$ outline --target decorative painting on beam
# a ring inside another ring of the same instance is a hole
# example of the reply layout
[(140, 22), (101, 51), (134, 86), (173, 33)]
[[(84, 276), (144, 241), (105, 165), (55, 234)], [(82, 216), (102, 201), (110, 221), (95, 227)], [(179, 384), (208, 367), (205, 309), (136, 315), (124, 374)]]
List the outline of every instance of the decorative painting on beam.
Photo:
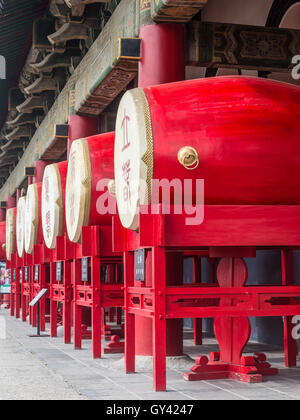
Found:
[(111, 69), (99, 85), (88, 97), (83, 104), (77, 108), (77, 113), (80, 115), (85, 115), (89, 116), (100, 115), (103, 111), (136, 76), (138, 69), (138, 63), (140, 56), (140, 48), (141, 40), (138, 38), (119, 38), (118, 43), (119, 47), (117, 56), (112, 65)]
[(292, 58), (296, 55), (300, 54), (300, 30), (295, 30), (272, 28), (216, 23), (206, 23), (194, 21), (189, 24), (188, 31), (188, 65), (206, 67), (217, 68), (228, 67), (232, 68), (255, 69), (270, 71), (287, 71), (292, 68)]
[(152, 19), (156, 22), (179, 22), (183, 23), (188, 22), (206, 5), (207, 1), (208, 0), (151, 0), (151, 13)]

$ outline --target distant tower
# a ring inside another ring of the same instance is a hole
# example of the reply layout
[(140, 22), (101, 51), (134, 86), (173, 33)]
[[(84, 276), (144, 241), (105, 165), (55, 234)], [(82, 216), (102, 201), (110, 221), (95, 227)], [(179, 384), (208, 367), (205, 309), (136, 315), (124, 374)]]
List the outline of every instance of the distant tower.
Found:
[(2, 56), (0, 56), (0, 79), (6, 79), (6, 61), (4, 57)]

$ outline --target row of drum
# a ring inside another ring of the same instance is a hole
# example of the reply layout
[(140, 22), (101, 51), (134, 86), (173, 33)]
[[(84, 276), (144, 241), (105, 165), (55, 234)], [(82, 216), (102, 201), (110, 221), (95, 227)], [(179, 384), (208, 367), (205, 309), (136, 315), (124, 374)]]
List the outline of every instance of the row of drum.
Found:
[(57, 236), (67, 234), (71, 242), (80, 243), (82, 226), (110, 224), (113, 215), (118, 214), (124, 228), (139, 230), (139, 206), (168, 200), (171, 205), (186, 199), (193, 204), (198, 202), (197, 192), (193, 188), (189, 191), (179, 190), (179, 194), (154, 194), (153, 188), (155, 181), (167, 180), (170, 187), (175, 179), (183, 184), (186, 179), (194, 180), (203, 179), (205, 187), (204, 204), (280, 204), (285, 205), (300, 204), (300, 87), (258, 78), (230, 76), (186, 81), (127, 91), (121, 100), (117, 115), (115, 132), (102, 134), (73, 141), (68, 154), (68, 160), (46, 166), (42, 182), (29, 185), (26, 196), (19, 198), (16, 208), (8, 209), (6, 219), (0, 226), (0, 242), (5, 243), (6, 260), (10, 260), (13, 253), (17, 251), (21, 259), (24, 252), (31, 254), (35, 245), (44, 242), (48, 248), (55, 249)]

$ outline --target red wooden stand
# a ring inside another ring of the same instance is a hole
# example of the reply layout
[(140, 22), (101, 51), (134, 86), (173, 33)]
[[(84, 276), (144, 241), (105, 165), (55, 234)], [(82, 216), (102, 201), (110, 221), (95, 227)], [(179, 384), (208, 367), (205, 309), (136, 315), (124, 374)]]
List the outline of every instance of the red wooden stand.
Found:
[[(42, 289), (47, 288), (48, 292), (46, 295), (45, 299), (42, 299), (40, 305), (40, 325), (41, 331), (45, 331), (46, 327), (46, 316), (49, 317), (49, 310), (46, 314), (46, 299), (49, 299), (50, 295), (49, 288), (50, 290), (50, 252), (43, 242), (42, 244), (34, 246), (32, 257), (32, 261), (31, 286), (31, 300), (36, 296), (37, 296)], [(37, 327), (37, 307), (31, 308), (30, 322), (33, 327)]]
[(11, 261), (7, 261), (7, 266), (11, 271), (11, 283), (10, 306), (10, 312), (11, 316), (15, 316), (17, 319), (20, 318), (21, 294), (21, 285), (23, 270), (23, 259), (19, 258), (18, 253), (13, 253), (15, 254), (11, 254)]
[[(101, 358), (102, 351), (101, 347), (102, 329), (104, 312), (104, 308), (118, 308), (123, 307), (124, 301), (124, 285), (120, 280), (120, 276), (118, 276), (119, 281), (115, 283), (106, 283), (101, 277), (102, 267), (114, 266), (117, 272), (120, 272), (122, 261), (122, 253), (113, 253), (111, 244), (112, 240), (112, 231), (111, 226), (87, 226), (82, 228), (82, 237), (81, 244), (74, 245), (74, 260), (72, 264), (72, 276), (74, 288), (74, 347), (81, 350), (82, 338), (82, 308), (85, 307), (91, 308), (92, 330), (92, 346), (94, 358)], [(88, 258), (88, 277), (87, 281), (82, 281), (82, 258)], [(107, 348), (114, 348), (115, 351), (118, 346), (115, 345)], [(120, 342), (119, 348), (121, 352), (123, 346)], [(118, 344), (115, 340), (113, 344)]]
[[(31, 298), (31, 288), (33, 272), (33, 256), (24, 252), (23, 263), (24, 261), (23, 267), (23, 271), (21, 289), (21, 300), (22, 318), (22, 322), (26, 322), (28, 314), (30, 314), (30, 309), (29, 304), (32, 299)], [(29, 324), (31, 321), (31, 319), (29, 319)]]
[[(113, 220), (114, 236), (114, 250), (124, 249), (125, 298), (125, 371), (132, 374), (135, 370), (135, 315), (151, 318), (153, 326), (153, 366), (154, 388), (158, 392), (166, 389), (166, 321), (170, 319), (214, 317), (215, 321), (215, 331), (221, 352), (212, 354), (209, 362), (206, 357), (199, 357), (190, 373), (184, 374), (184, 378), (190, 380), (225, 378), (232, 378), (250, 382), (260, 382), (263, 376), (276, 374), (277, 370), (271, 368), (262, 354), (255, 355), (250, 357), (241, 355), (249, 339), (251, 330), (248, 317), (279, 316), (291, 317), (300, 313), (300, 286), (294, 286), (287, 282), (287, 269), (288, 259), (284, 257), (283, 286), (246, 286), (247, 270), (243, 257), (255, 257), (256, 249), (281, 248), (284, 256), (300, 246), (300, 230), (294, 228), (300, 224), (300, 206), (205, 206), (205, 218), (202, 224), (195, 226), (186, 225), (186, 214), (173, 214), (163, 215), (161, 206), (156, 206), (152, 210), (144, 208), (140, 215), (139, 233), (123, 229), (123, 236), (119, 235), (120, 227), (117, 218)], [(167, 286), (166, 255), (170, 252), (179, 252), (185, 255), (204, 255), (208, 252), (212, 258), (221, 258), (217, 272), (218, 284), (202, 285)], [(134, 286), (134, 250), (144, 248), (152, 253), (152, 287)], [(296, 344), (290, 335), (290, 323), (285, 330), (286, 340), (289, 344), (286, 348), (287, 359), (291, 361), (295, 359)]]
[[(67, 344), (71, 343), (72, 313), (72, 293), (71, 270), (73, 255), (73, 244), (64, 236), (56, 238), (56, 249), (51, 251), (50, 276), (50, 323), (51, 337), (57, 337), (58, 313), (58, 308), (59, 304), (62, 304), (63, 310), (62, 322), (64, 330), (64, 343)], [(57, 278), (57, 264), (61, 264), (61, 279)]]

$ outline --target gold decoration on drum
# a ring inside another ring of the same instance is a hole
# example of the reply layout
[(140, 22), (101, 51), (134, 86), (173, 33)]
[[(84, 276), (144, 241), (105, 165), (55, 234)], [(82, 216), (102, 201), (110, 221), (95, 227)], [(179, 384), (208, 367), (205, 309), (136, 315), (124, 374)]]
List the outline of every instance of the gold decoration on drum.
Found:
[(199, 158), (196, 149), (190, 146), (183, 146), (178, 152), (177, 156), (179, 163), (180, 163), (188, 170), (193, 170), (197, 168), (199, 164)]
[(116, 189), (115, 180), (113, 179), (109, 181), (107, 186), (108, 188), (109, 193), (112, 197), (116, 197)]
[(143, 102), (142, 104), (144, 112), (145, 122), (146, 133), (147, 149), (146, 153), (142, 157), (142, 161), (146, 164), (147, 168), (147, 181), (146, 179), (148, 194), (148, 201), (147, 205), (151, 203), (152, 189), (152, 183), (154, 166), (153, 157), (154, 150), (153, 139), (153, 135), (151, 117), (149, 104), (145, 94), (143, 90), (139, 88), (140, 98), (143, 98)]

